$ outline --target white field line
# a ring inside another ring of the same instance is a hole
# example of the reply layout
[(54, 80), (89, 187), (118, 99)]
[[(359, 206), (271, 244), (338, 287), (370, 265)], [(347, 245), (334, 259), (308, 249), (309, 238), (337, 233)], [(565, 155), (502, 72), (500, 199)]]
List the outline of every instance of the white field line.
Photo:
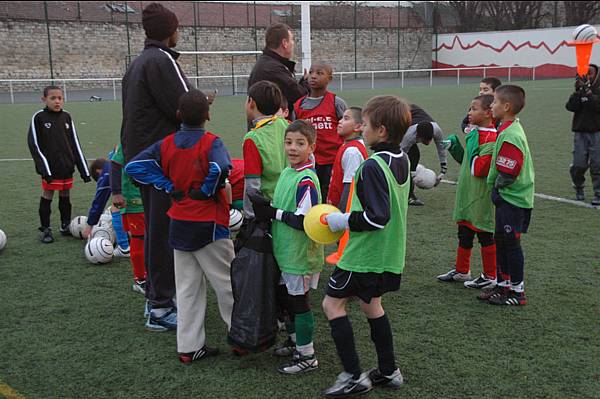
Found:
[[(587, 208), (597, 209), (597, 208), (588, 203), (581, 201), (577, 201), (555, 196), (548, 195), (541, 193), (535, 193), (535, 196), (539, 198), (572, 205)], [(32, 161), (32, 158), (17, 158), (13, 159), (0, 159), (0, 162), (23, 161)], [(457, 182), (450, 180), (443, 179), (442, 182), (456, 186)], [(87, 160), (92, 160), (98, 158), (87, 158)]]
[[(554, 201), (581, 207), (595, 209), (599, 209), (590, 204), (582, 201), (577, 201), (555, 196), (548, 195), (541, 193), (535, 193), (535, 197), (541, 198), (542, 199)], [(448, 184), (455, 185), (458, 183), (455, 181), (443, 179), (442, 182)]]

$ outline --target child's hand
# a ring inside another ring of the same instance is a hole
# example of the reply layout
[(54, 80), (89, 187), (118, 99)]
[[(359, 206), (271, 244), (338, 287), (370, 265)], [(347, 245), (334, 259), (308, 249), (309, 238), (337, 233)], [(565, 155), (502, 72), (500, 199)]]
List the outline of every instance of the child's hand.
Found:
[(125, 207), (126, 206), (126, 202), (122, 194), (117, 194), (113, 195), (113, 200), (112, 202), (114, 207), (121, 209)]
[(43, 179), (47, 182), (45, 183), (51, 184), (53, 180), (52, 176), (48, 175), (44, 176), (43, 175)]
[(91, 178), (89, 176), (86, 176), (82, 177), (82, 178), (85, 184), (86, 183), (87, 183), (91, 181)]
[(82, 235), (83, 239), (85, 239), (89, 238), (90, 235), (92, 230), (92, 226), (88, 225), (87, 224), (84, 230), (83, 229)]
[(209, 105), (212, 105), (218, 93), (218, 90), (215, 89), (214, 91), (210, 91), (206, 94)]
[(348, 221), (350, 213), (333, 212), (326, 216), (326, 220), (329, 228), (332, 232), (336, 232), (345, 230), (349, 228)]

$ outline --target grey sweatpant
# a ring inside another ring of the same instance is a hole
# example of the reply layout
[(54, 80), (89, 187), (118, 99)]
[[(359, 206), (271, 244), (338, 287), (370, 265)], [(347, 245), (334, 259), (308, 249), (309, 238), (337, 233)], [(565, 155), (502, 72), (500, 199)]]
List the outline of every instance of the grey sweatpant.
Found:
[(230, 265), (235, 256), (233, 244), (230, 239), (221, 239), (207, 245), (199, 250), (192, 252), (174, 250), (175, 276), (178, 309), (177, 318), (177, 350), (181, 353), (187, 353), (197, 351), (205, 345), (205, 318), (207, 298), (207, 279), (215, 292), (221, 317), (227, 326), (228, 331), (230, 327), (233, 304), (233, 298), (230, 274)]
[(579, 132), (574, 132), (573, 161), (570, 170), (572, 180), (575, 187), (583, 187), (585, 182), (585, 174), (589, 167), (593, 187), (594, 195), (600, 198), (600, 132), (589, 133)]

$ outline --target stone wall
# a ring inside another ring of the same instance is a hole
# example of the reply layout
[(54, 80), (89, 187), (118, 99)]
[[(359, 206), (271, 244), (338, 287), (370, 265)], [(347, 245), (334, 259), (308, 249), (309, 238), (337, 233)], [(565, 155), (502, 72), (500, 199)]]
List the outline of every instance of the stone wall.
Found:
[[(51, 21), (50, 32), (54, 75), (56, 79), (78, 78), (122, 77), (125, 71), (127, 52), (127, 31), (124, 23), (64, 22)], [(0, 79), (29, 79), (50, 78), (50, 72), (46, 26), (44, 22), (16, 20), (2, 20), (0, 24), (0, 52), (3, 56)], [(372, 70), (395, 69), (398, 65), (398, 31), (394, 29), (359, 29), (357, 33), (357, 70)], [(334, 30), (314, 29), (312, 33), (312, 60), (323, 60), (332, 64), (335, 71), (354, 71), (354, 29), (338, 29)], [(198, 50), (210, 51), (241, 50), (255, 50), (254, 33), (252, 28), (204, 28), (197, 28), (198, 40)], [(400, 31), (400, 69), (431, 68), (431, 31), (414, 29)], [(204, 55), (198, 57), (198, 75), (231, 75), (231, 57)], [(143, 48), (144, 34), (140, 24), (130, 24), (129, 32), (131, 53), (138, 53)], [(194, 27), (181, 27), (177, 50), (195, 50)], [(235, 75), (249, 73), (255, 61), (255, 56), (243, 56), (235, 59)], [(194, 56), (185, 55), (180, 58), (180, 63), (188, 76), (196, 76), (196, 61)], [(300, 32), (296, 30), (296, 59), (299, 60), (301, 51)], [(259, 50), (264, 45), (264, 28), (257, 32)]]

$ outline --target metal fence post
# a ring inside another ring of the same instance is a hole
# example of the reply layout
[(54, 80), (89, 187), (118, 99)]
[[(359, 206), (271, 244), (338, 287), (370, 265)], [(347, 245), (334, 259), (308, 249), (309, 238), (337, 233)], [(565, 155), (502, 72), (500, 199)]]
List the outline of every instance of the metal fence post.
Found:
[(67, 93), (66, 82), (67, 81), (63, 80), (63, 90), (64, 100), (66, 103), (67, 99)]
[(535, 70), (536, 66), (533, 66), (532, 69), (532, 80), (535, 81)]
[(460, 69), (457, 69), (457, 86), (460, 86)]
[(343, 91), (343, 73), (340, 73), (340, 91)]
[(11, 104), (14, 104), (14, 94), (12, 81), (9, 81), (10, 95), (11, 100)]
[(508, 81), (511, 82), (511, 66), (509, 66), (508, 69)]
[(433, 79), (433, 69), (431, 69), (430, 72), (430, 87), (432, 87)]
[(232, 90), (234, 97), (236, 94), (235, 82), (234, 67), (234, 57), (232, 54), (231, 61), (232, 81)]
[(401, 73), (401, 88), (404, 88), (404, 70), (402, 70)]
[(483, 70), (483, 78), (486, 78), (486, 69), (487, 69), (484, 65)]
[(115, 102), (117, 100), (116, 91), (116, 79), (112, 79), (113, 94), (113, 98)]
[(372, 70), (371, 75), (371, 89), (374, 89), (374, 73)]

